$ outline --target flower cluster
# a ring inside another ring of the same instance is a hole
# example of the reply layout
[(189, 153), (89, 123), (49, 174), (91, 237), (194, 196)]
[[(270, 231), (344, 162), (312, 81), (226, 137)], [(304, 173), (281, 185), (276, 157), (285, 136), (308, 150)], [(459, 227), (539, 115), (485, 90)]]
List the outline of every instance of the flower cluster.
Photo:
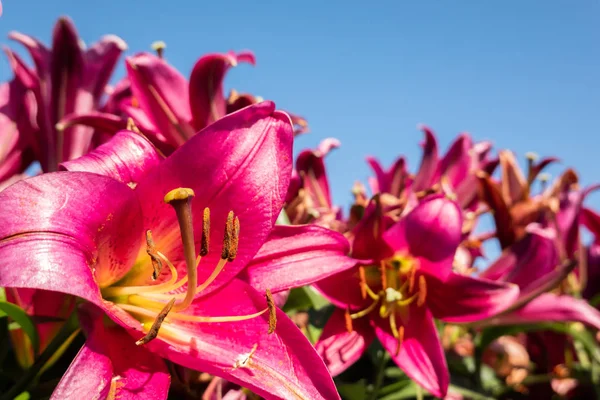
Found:
[[(351, 190), (354, 200), (347, 213), (332, 200), (324, 158), (341, 142), (326, 138), (317, 149), (293, 154), (294, 137), (309, 130), (305, 118), (275, 109), (273, 102), (233, 90), (226, 96), (222, 87), (228, 71), (240, 63), (257, 64), (251, 51), (203, 55), (193, 67), (188, 80), (165, 60), (165, 43), (153, 43), (154, 53), (142, 52), (125, 58), (126, 75), (111, 86), (113, 72), (127, 46), (123, 40), (110, 34), (86, 49), (69, 18), (61, 18), (54, 28), (51, 47), (16, 31), (9, 36), (28, 50), (33, 66), (9, 48), (6, 52), (14, 77), (0, 86), (0, 338), (6, 342), (1, 358), (0, 399), (10, 399), (28, 392), (30, 397), (133, 399), (199, 398), (208, 399), (313, 399), (422, 397), (479, 398), (520, 396), (593, 396), (600, 383), (600, 348), (596, 334), (600, 326), (600, 215), (584, 205), (587, 195), (598, 187), (580, 187), (578, 173), (568, 168), (552, 183), (542, 170), (559, 160), (528, 154), (524, 172), (513, 153), (461, 133), (442, 156), (434, 132), (425, 125), (422, 160), (414, 171), (402, 156), (386, 170), (374, 156), (366, 159), (373, 173), (367, 188), (358, 181)], [(585, 245), (583, 230), (591, 232), (592, 242)]]

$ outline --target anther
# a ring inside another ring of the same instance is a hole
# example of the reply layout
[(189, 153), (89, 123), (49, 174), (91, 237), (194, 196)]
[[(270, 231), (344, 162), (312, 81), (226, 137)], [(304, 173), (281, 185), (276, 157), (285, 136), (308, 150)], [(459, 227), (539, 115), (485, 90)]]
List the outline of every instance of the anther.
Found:
[(240, 227), (239, 218), (236, 216), (233, 223), (232, 235), (230, 243), (230, 246), (228, 250), (229, 255), (228, 256), (228, 261), (230, 262), (234, 261), (235, 257), (236, 257), (238, 248)]
[(409, 275), (409, 292), (412, 293), (414, 288), (416, 273), (416, 269), (414, 268), (410, 270)]
[(348, 333), (352, 333), (353, 331), (353, 326), (352, 317), (351, 317), (349, 308), (350, 307), (346, 308), (344, 316), (345, 316), (345, 325), (348, 332)]
[(210, 210), (207, 206), (204, 210), (203, 215), (202, 234), (200, 254), (201, 256), (205, 256), (209, 253), (210, 237)]
[(153, 270), (152, 279), (155, 280), (157, 279), (162, 269), (162, 260), (158, 257), (154, 242), (152, 236), (151, 230), (146, 230), (146, 237), (147, 247), (146, 251), (151, 259)]
[(427, 293), (427, 289), (425, 277), (421, 275), (420, 277), (419, 275), (419, 290), (418, 294), (417, 303), (418, 306), (422, 306), (425, 302)]
[(175, 298), (170, 300), (160, 312), (146, 335), (134, 343), (139, 346), (147, 344), (152, 340), (156, 338), (159, 332), (159, 330), (164, 320), (168, 314), (171, 310), (175, 302)]
[(539, 159), (539, 155), (537, 153), (533, 152), (527, 152), (525, 155), (526, 159), (530, 162), (534, 162), (538, 160)]
[(367, 284), (364, 266), (360, 266), (359, 269), (360, 285), (362, 298), (365, 299), (367, 298)]
[(231, 245), (232, 238), (234, 229), (234, 214), (232, 210), (228, 214), (226, 225), (224, 232), (224, 236), (221, 257), (221, 259), (226, 260), (229, 258), (229, 252)]
[(381, 261), (380, 266), (381, 283), (384, 290), (388, 287), (387, 280), (386, 265), (384, 261)]
[(158, 57), (162, 59), (164, 54), (164, 50), (166, 49), (166, 43), (163, 41), (156, 41), (151, 44), (151, 48), (156, 52)]
[(175, 308), (180, 311), (190, 305), (196, 293), (197, 279), (197, 273), (195, 247), (194, 239), (192, 215), (191, 210), (191, 200), (194, 196), (193, 190), (188, 188), (177, 188), (167, 193), (164, 198), (165, 203), (170, 204), (175, 210), (178, 219), (186, 264), (188, 281), (186, 296), (182, 303), (178, 304)]
[(277, 322), (276, 309), (277, 311), (276, 306), (271, 292), (269, 288), (266, 291), (266, 296), (267, 304), (269, 315), (269, 325), (268, 334), (271, 334), (275, 332)]

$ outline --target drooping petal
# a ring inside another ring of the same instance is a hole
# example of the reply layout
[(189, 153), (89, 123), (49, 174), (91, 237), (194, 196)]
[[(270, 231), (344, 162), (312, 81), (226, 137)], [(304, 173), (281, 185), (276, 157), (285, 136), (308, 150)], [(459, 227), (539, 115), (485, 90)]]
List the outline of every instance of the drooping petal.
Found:
[(163, 60), (153, 55), (142, 53), (126, 59), (127, 71), (133, 94), (142, 109), (158, 130), (162, 134), (172, 143), (180, 146), (196, 132), (190, 124), (192, 117), (190, 110), (187, 81), (178, 71)]
[(49, 50), (45, 45), (35, 38), (31, 36), (14, 31), (9, 33), (8, 37), (11, 39), (16, 41), (24, 46), (28, 51), (35, 65), (37, 73), (41, 80), (47, 80), (50, 68), (50, 62), (51, 54)]
[(337, 307), (328, 320), (318, 341), (315, 345), (316, 350), (320, 354), (328, 368), (332, 376), (338, 375), (344, 371), (358, 360), (375, 338), (375, 333), (367, 318), (362, 318), (352, 321), (352, 332), (348, 331), (345, 320), (345, 311)]
[(428, 197), (397, 223), (384, 233), (384, 239), (391, 248), (398, 252), (403, 252), (423, 260), (420, 267), (422, 271), (445, 280), (451, 272), (453, 259), (457, 248), (461, 241), (462, 219), (462, 211), (456, 203), (440, 195)]
[(595, 236), (595, 241), (598, 242), (600, 241), (600, 215), (596, 212), (588, 208), (584, 207), (581, 212), (580, 218), (580, 222)]
[(338, 233), (315, 225), (293, 226), (276, 225), (271, 232), (265, 243), (242, 273), (243, 279), (259, 291), (270, 289), (273, 293), (296, 287), (307, 285), (352, 267), (356, 264), (356, 260), (348, 256), (350, 246), (346, 238)]
[(560, 208), (556, 216), (557, 223), (560, 231), (567, 257), (572, 257), (579, 246), (579, 222), (581, 209), (588, 194), (600, 188), (600, 184), (596, 184), (581, 190), (573, 191), (567, 191), (563, 192), (559, 195), (560, 203)]
[(94, 128), (104, 133), (110, 134), (114, 134), (120, 130), (125, 129), (127, 125), (126, 121), (119, 117), (112, 114), (92, 111), (92, 112), (85, 114), (70, 114), (66, 116), (57, 125), (57, 129), (63, 130), (76, 125), (82, 125)]
[[(276, 310), (277, 324), (274, 333), (269, 334), (268, 313), (256, 318), (237, 322), (203, 323), (186, 322), (173, 319), (161, 326), (161, 331), (158, 337), (146, 345), (152, 351), (182, 366), (216, 375), (245, 387), (260, 395), (275, 399), (340, 399), (325, 365), (310, 343), (291, 320), (280, 310)], [(244, 282), (234, 279), (217, 291), (208, 296), (197, 298), (191, 307), (183, 311), (187, 314), (206, 316), (250, 315), (266, 308), (266, 298)], [(136, 339), (142, 335), (136, 333)]]
[(103, 286), (116, 281), (130, 268), (143, 238), (142, 224), (138, 202), (133, 191), (126, 185), (109, 178), (84, 172), (59, 172), (45, 174), (19, 182), (0, 192), (0, 201), (11, 213), (0, 213), (0, 286), (42, 289), (58, 291), (75, 295), (95, 302), (99, 301), (98, 285)]
[(430, 188), (434, 181), (438, 175), (438, 148), (437, 141), (433, 132), (429, 127), (424, 125), (420, 127), (425, 135), (425, 141), (422, 146), (423, 148), (423, 154), (420, 166), (413, 183), (413, 188), (415, 192), (421, 191)]
[(447, 322), (463, 323), (475, 321), (493, 316), (506, 309), (515, 301), (519, 294), (519, 287), (510, 283), (499, 283), (479, 278), (453, 273), (445, 283), (433, 278), (427, 279), (427, 294), (426, 303), (434, 316)]
[(248, 52), (244, 52), (237, 54), (231, 52), (223, 54), (209, 54), (202, 57), (197, 61), (190, 75), (189, 94), (190, 107), (193, 120), (192, 124), (196, 130), (200, 130), (224, 116), (227, 111), (227, 106), (223, 92), (223, 82), (228, 69), (235, 66), (240, 62), (245, 62), (255, 65), (254, 55)]
[(591, 306), (587, 301), (574, 298), (575, 297), (564, 295), (560, 296), (552, 293), (543, 293), (529, 302), (523, 307), (519, 309), (492, 319), (490, 322), (494, 324), (516, 324), (546, 322), (581, 322), (600, 330), (600, 312)]
[(150, 142), (138, 133), (123, 130), (119, 132), (108, 142), (89, 153), (75, 160), (66, 162), (61, 164), (62, 168), (69, 171), (81, 171), (95, 173), (110, 177), (120, 182), (127, 184), (131, 187), (134, 188), (142, 177), (152, 168), (158, 165), (162, 159)]
[(167, 398), (170, 384), (170, 376), (163, 360), (140, 346), (136, 346), (130, 335), (122, 328), (118, 326), (104, 326), (103, 315), (99, 313), (87, 316), (82, 313), (80, 318), (88, 333), (86, 342), (73, 361), (52, 394), (51, 399), (60, 400), (69, 400), (109, 398), (128, 400), (140, 399), (159, 400)]
[(394, 224), (394, 220), (390, 216), (385, 214), (383, 210), (383, 205), (379, 197), (375, 197), (373, 201), (364, 209), (364, 214), (352, 231), (354, 237), (352, 245), (352, 254), (354, 258), (379, 260), (390, 256), (394, 253), (384, 239), (384, 233)]
[(413, 380), (435, 396), (444, 398), (449, 384), (449, 374), (444, 354), (432, 316), (428, 309), (424, 307), (411, 307), (409, 321), (405, 324), (404, 337), (400, 348), (400, 352), (396, 355), (398, 347), (398, 340), (393, 336), (387, 319), (375, 318), (375, 332), (384, 348), (388, 351), (397, 365)]
[[(151, 229), (158, 243), (162, 238), (171, 237), (173, 248), (163, 248), (162, 252), (176, 259), (182, 256), (178, 225), (173, 209), (162, 201), (166, 193), (179, 187), (191, 188), (195, 193), (192, 203), (192, 210), (197, 246), (201, 241), (204, 208), (210, 208), (210, 251), (200, 262), (198, 279), (200, 283), (211, 275), (220, 258), (228, 213), (232, 211), (239, 220), (240, 229), (238, 250), (235, 260), (229, 263), (205, 292), (209, 292), (225, 283), (242, 270), (263, 244), (280, 213), (289, 184), (291, 169), (293, 131), (288, 116), (275, 110), (273, 102), (265, 102), (244, 109), (223, 118), (197, 134), (143, 178), (135, 189), (142, 202), (143, 212), (146, 219), (144, 229)], [(143, 279), (150, 279), (151, 273), (143, 274)]]
[(402, 157), (398, 158), (390, 168), (388, 171), (384, 171), (378, 161), (372, 157), (367, 157), (367, 161), (376, 175), (378, 192), (372, 191), (375, 193), (379, 192), (384, 193), (389, 193), (399, 198), (408, 183), (408, 173), (406, 167), (406, 160)]

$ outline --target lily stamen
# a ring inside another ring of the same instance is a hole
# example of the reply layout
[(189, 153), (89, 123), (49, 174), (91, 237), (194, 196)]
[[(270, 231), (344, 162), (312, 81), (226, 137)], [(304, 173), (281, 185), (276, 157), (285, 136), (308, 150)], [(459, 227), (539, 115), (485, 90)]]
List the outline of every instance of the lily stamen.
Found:
[(146, 230), (146, 239), (147, 247), (146, 251), (151, 259), (153, 270), (152, 279), (155, 280), (157, 279), (162, 269), (162, 262), (158, 256), (154, 241), (153, 240), (151, 230)]
[(351, 319), (357, 319), (363, 317), (367, 315), (373, 310), (374, 310), (377, 305), (379, 301), (380, 296), (378, 299), (373, 301), (373, 303), (363, 310), (352, 314), (350, 314)]
[(197, 281), (197, 276), (196, 257), (191, 209), (191, 200), (194, 196), (193, 190), (188, 188), (178, 188), (167, 193), (164, 198), (164, 202), (171, 205), (175, 210), (179, 224), (184, 255), (186, 263), (188, 284), (185, 298), (182, 303), (175, 304), (176, 312), (186, 308), (191, 304), (196, 293)]
[(419, 276), (419, 290), (417, 294), (418, 295), (417, 304), (418, 306), (422, 306), (425, 302), (427, 293), (427, 291), (426, 281), (423, 275)]
[(353, 332), (353, 327), (352, 318), (350, 312), (349, 307), (347, 307), (344, 314), (345, 320), (345, 326), (349, 334)]
[(168, 314), (171, 310), (176, 300), (173, 297), (164, 307), (157, 316), (147, 334), (136, 342), (135, 343), (137, 346), (146, 344), (152, 340), (157, 337), (160, 327)]
[(276, 309), (275, 303), (271, 293), (270, 289), (266, 289), (266, 296), (267, 304), (269, 312), (269, 327), (268, 334), (271, 334), (275, 332), (277, 322)]

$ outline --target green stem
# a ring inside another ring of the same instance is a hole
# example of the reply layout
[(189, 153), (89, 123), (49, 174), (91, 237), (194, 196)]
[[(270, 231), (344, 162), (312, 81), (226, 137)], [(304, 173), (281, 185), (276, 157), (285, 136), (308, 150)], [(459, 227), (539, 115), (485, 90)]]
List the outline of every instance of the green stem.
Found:
[(379, 357), (379, 361), (377, 373), (373, 389), (369, 398), (371, 400), (376, 400), (381, 386), (384, 378), (385, 368), (389, 359), (389, 354), (384, 350), (380, 350)]
[(39, 357), (35, 361), (35, 362), (24, 374), (9, 391), (3, 394), (0, 398), (0, 400), (11, 400), (23, 392), (26, 391), (37, 375), (46, 363), (71, 335), (78, 328), (76, 312), (73, 312), (62, 327), (58, 333)]

